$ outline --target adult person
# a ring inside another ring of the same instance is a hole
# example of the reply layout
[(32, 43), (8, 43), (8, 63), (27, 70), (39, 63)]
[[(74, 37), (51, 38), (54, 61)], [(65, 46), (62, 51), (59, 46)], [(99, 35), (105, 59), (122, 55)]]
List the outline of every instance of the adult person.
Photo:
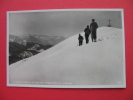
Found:
[(97, 36), (97, 31), (96, 33), (98, 26), (98, 25), (95, 21), (95, 19), (92, 19), (92, 23), (90, 24), (90, 28), (92, 33), (91, 34), (92, 42), (96, 42)]
[(83, 39), (84, 39), (81, 35), (80, 33), (78, 38), (79, 42), (79, 46), (81, 46), (83, 43)]
[(86, 44), (90, 43), (89, 42), (89, 36), (91, 32), (90, 27), (89, 29), (89, 25), (85, 28), (84, 33), (85, 31), (85, 36)]

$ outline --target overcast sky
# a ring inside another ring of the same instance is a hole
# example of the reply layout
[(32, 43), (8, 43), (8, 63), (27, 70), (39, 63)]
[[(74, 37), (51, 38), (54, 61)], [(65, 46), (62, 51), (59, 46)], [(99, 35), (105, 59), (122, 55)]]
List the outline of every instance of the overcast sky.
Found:
[(62, 36), (69, 37), (75, 34), (81, 33), (85, 29), (87, 25), (90, 25), (91, 21), (91, 19), (95, 19), (98, 24), (99, 27), (106, 26), (107, 26), (109, 22), (108, 23), (109, 18), (111, 21), (111, 25), (114, 27), (118, 28), (122, 28), (122, 24), (121, 11), (59, 11), (41, 12), (43, 11), (39, 12), (38, 11), (36, 12), (30, 12), (14, 13), (10, 13), (9, 16), (9, 34), (17, 35), (32, 34), (41, 34), (48, 35), (53, 36), (51, 35), (58, 36)]

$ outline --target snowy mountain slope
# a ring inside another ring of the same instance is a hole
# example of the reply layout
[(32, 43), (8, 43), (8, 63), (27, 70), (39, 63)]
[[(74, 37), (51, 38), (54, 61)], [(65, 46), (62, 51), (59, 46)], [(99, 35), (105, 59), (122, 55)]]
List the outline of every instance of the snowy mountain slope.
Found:
[[(119, 85), (124, 84), (123, 69), (124, 65), (123, 64), (124, 60), (123, 49), (123, 34), (121, 29), (114, 28), (108, 27), (103, 27), (99, 28), (97, 33), (98, 37), (98, 42), (92, 43), (91, 40), (89, 44), (85, 44), (85, 40), (83, 46), (78, 47), (78, 34), (73, 36), (69, 38), (49, 49), (43, 52), (25, 60), (20, 61), (9, 66), (9, 83), (11, 84), (15, 84), (15, 82), (22, 84), (26, 81), (28, 81), (30, 85), (31, 84), (53, 85), (61, 85), (65, 84), (74, 85)], [(84, 36), (84, 33), (81, 33), (82, 36)]]

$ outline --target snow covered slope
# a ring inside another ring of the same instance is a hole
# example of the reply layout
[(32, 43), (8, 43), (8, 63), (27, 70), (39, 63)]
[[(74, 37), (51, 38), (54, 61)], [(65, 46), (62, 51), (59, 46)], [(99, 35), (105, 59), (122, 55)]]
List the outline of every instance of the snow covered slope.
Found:
[[(90, 39), (89, 44), (85, 44), (85, 40), (83, 45), (82, 46), (78, 46), (78, 34), (73, 36), (69, 38), (49, 49), (32, 57), (28, 58), (28, 59), (17, 62), (9, 66), (9, 84), (28, 84), (49, 85), (123, 85), (124, 83), (124, 74), (123, 76), (124, 68), (124, 63), (123, 38), (123, 34), (122, 29), (120, 29), (109, 27), (100, 27), (102, 28), (98, 28), (97, 35), (98, 37), (97, 42), (92, 43)], [(81, 33), (82, 36), (84, 36), (84, 33)]]

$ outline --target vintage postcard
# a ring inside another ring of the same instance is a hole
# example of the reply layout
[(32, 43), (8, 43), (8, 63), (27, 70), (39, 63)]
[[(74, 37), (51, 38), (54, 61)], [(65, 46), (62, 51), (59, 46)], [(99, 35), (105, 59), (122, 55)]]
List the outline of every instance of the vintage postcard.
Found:
[(125, 61), (125, 48), (124, 17), (124, 13), (123, 9), (55, 9), (53, 10), (42, 10), (20, 11), (8, 11), (7, 14), (7, 86), (16, 87), (29, 87), (52, 88), (126, 88)]

